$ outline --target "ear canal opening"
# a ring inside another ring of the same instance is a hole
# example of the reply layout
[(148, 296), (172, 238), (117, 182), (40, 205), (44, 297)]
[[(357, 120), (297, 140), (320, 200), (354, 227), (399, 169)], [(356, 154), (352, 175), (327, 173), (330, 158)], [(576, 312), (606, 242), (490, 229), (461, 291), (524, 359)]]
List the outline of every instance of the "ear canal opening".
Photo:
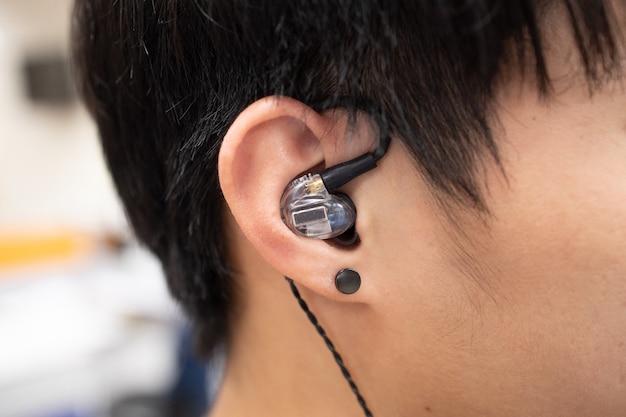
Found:
[(342, 247), (356, 247), (360, 243), (360, 239), (356, 229), (355, 225), (350, 227), (350, 228), (340, 235), (330, 240), (332, 243)]

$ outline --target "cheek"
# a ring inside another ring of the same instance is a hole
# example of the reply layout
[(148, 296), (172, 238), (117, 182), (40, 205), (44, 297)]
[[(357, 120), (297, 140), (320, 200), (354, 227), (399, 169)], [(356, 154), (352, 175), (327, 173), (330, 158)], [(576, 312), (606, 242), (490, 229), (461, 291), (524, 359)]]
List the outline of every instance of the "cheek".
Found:
[(497, 175), (490, 175), (488, 204), (492, 211), (494, 219), (489, 243), (493, 246), (493, 261), (505, 267), (516, 267), (522, 269), (510, 273), (525, 273), (534, 284), (543, 286), (558, 285), (571, 290), (586, 287), (594, 291), (612, 284), (617, 292), (626, 286), (626, 258), (623, 254), (626, 247), (626, 132), (615, 122), (620, 119), (616, 113), (622, 106), (607, 98), (594, 105), (590, 104), (568, 107), (555, 104), (551, 107), (518, 106), (513, 109), (502, 119), (506, 134), (501, 147), (507, 178), (506, 182)]
[[(359, 266), (370, 279), (363, 290), (386, 322), (383, 327), (389, 329), (391, 334), (403, 334), (406, 342), (405, 346), (414, 346), (424, 350), (418, 356), (426, 358), (431, 357), (429, 349), (438, 349), (438, 339), (458, 326), (465, 311), (466, 286), (449, 271), (449, 256), (442, 248), (449, 236), (442, 221), (440, 210), (425, 182), (416, 171), (414, 161), (408, 156), (408, 152), (398, 142), (392, 142), (387, 156), (381, 160), (380, 166), (362, 183), (368, 186), (351, 193), (359, 211), (357, 218), (357, 229), (365, 236), (359, 248), (367, 264)], [(372, 190), (377, 190), (377, 195), (373, 198)], [(408, 356), (416, 356), (415, 352), (409, 352)]]
[[(626, 287), (626, 184), (626, 136), (620, 137), (582, 135), (568, 138), (566, 129), (540, 141), (517, 141), (518, 146), (509, 152), (507, 169), (508, 183), (494, 187), (489, 203), (494, 219), (487, 242), (491, 245), (490, 251), (493, 262), (509, 269), (510, 274), (526, 274), (531, 282), (511, 284), (550, 286), (573, 290), (585, 288), (594, 292), (601, 288), (610, 286), (622, 296)], [(511, 267), (520, 268), (512, 272)]]
[(602, 387), (603, 392), (623, 393), (626, 388), (626, 181), (626, 136), (561, 127), (561, 130), (552, 130), (549, 135), (526, 132), (523, 136), (509, 135), (510, 142), (505, 151), (508, 182), (491, 181), (489, 205), (494, 215), (489, 234), (480, 238), (481, 257), (498, 272), (487, 278), (507, 302), (504, 312), (507, 324), (503, 330), (520, 349), (516, 354), (525, 355), (568, 378), (564, 385), (573, 384)]

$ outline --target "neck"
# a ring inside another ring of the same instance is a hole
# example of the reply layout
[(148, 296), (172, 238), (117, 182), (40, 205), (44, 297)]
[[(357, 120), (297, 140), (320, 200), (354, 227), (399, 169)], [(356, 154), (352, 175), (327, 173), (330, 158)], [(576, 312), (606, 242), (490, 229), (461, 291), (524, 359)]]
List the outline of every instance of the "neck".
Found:
[[(241, 274), (237, 276), (236, 308), (232, 312), (230, 327), (232, 331), (228, 346), (228, 357), (221, 388), (210, 417), (287, 416), (325, 417), (330, 416), (364, 417), (364, 413), (326, 345), (294, 298), (287, 282), (263, 261), (237, 228), (233, 227), (230, 235), (235, 236), (236, 251), (232, 250), (231, 257)], [(383, 309), (362, 304), (334, 302), (298, 285), (302, 296), (323, 327), (341, 356), (374, 416), (411, 416), (432, 415), (431, 410), (434, 399), (428, 377), (416, 374), (415, 369), (438, 369), (430, 360), (420, 364), (418, 360), (433, 357), (432, 352), (423, 352), (409, 346), (405, 339), (417, 331), (393, 314), (382, 314)], [(415, 346), (431, 346), (415, 342)]]
[[(256, 286), (254, 293), (245, 294), (246, 303), (239, 311), (236, 318), (237, 335), (231, 340), (222, 388), (210, 417), (267, 416), (291, 416), (295, 415), (318, 416), (338, 415), (355, 417), (364, 415), (355, 397), (325, 344), (292, 295), (287, 282), (281, 279), (271, 279), (268, 286)], [(346, 346), (343, 352), (346, 365), (350, 366), (350, 348)], [(303, 298), (315, 304), (312, 294), (301, 288)], [(358, 368), (353, 371), (358, 384)], [(329, 335), (333, 338), (333, 329), (327, 328)], [(339, 351), (344, 344), (339, 342), (336, 347)], [(283, 288), (270, 288), (279, 285)]]

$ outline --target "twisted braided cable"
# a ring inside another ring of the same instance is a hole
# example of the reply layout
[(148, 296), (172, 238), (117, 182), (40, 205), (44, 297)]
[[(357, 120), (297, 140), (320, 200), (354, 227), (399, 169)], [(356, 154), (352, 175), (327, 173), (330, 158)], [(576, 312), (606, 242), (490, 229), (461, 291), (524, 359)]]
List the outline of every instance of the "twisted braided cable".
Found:
[(300, 306), (321, 337), (332, 354), (344, 377), (348, 383), (352, 391), (355, 395), (359, 404), (363, 410), (366, 417), (374, 417), (368, 408), (365, 400), (360, 393), (356, 384), (353, 380), (351, 375), (346, 367), (340, 354), (338, 353), (329, 337), (327, 335), (323, 327), (319, 323), (315, 315), (310, 310), (307, 304), (301, 296), (292, 279), (285, 277), (291, 288), (293, 294), (297, 300)]

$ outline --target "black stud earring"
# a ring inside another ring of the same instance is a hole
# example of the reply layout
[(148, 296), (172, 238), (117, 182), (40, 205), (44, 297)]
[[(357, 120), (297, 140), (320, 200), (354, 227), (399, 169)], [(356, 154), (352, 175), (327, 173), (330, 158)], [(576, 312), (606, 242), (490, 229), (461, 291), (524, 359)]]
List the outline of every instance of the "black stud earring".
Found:
[(346, 268), (338, 272), (335, 279), (335, 286), (341, 293), (346, 294), (354, 294), (360, 288), (361, 282), (361, 278), (358, 272), (352, 269)]

